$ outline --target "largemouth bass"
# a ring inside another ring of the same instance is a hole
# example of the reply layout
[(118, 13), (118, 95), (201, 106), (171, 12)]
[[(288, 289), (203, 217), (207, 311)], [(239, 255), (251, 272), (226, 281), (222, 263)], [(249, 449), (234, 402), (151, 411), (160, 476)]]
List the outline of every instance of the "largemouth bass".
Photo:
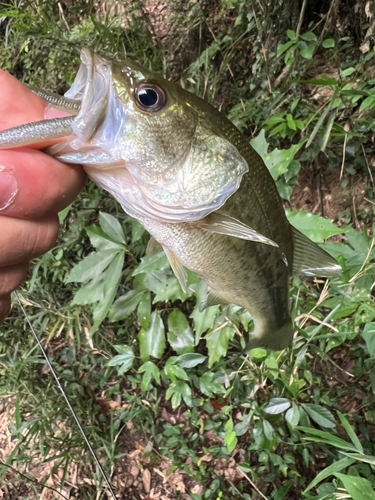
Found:
[(233, 303), (248, 309), (254, 321), (254, 332), (248, 348), (261, 347), (277, 350), (287, 347), (293, 339), (293, 326), (289, 312), (288, 283), (291, 274), (333, 277), (340, 276), (341, 268), (334, 259), (289, 224), (274, 182), (263, 161), (236, 127), (210, 104), (130, 60), (108, 61), (85, 49), (81, 54), (82, 64), (72, 87), (64, 97), (38, 91), (39, 95), (52, 105), (68, 112), (71, 116), (24, 125), (0, 133), (0, 148), (16, 147), (58, 137), (70, 136), (59, 144), (48, 149), (47, 153), (65, 162), (82, 164), (90, 178), (113, 195), (129, 215), (136, 218), (152, 236), (149, 246), (150, 253), (159, 245), (165, 252), (182, 288), (186, 287), (186, 268), (192, 270), (209, 286), (210, 294), (201, 309), (219, 303)]

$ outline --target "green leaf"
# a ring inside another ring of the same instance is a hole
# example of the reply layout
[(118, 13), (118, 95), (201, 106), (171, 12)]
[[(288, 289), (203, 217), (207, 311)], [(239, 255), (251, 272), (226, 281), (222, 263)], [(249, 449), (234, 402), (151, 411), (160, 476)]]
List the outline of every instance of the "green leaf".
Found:
[(366, 479), (362, 478), (363, 477), (350, 476), (339, 473), (333, 474), (342, 482), (346, 490), (352, 498), (354, 500), (375, 500), (375, 492), (372, 483)]
[(178, 378), (184, 380), (189, 380), (189, 378), (184, 369), (179, 366), (169, 363), (168, 362), (165, 366), (164, 371), (168, 378), (175, 382), (177, 377)]
[(64, 209), (58, 213), (59, 220), (59, 224), (62, 225), (64, 222), (67, 216), (72, 208), (72, 204), (70, 204)]
[(118, 253), (118, 250), (112, 249), (97, 252), (84, 258), (81, 262), (74, 266), (70, 273), (68, 278), (67, 283), (74, 282), (84, 282), (90, 279), (97, 277), (110, 263)]
[(326, 49), (331, 48), (333, 48), (335, 46), (335, 42), (334, 39), (330, 38), (326, 39), (322, 42), (322, 47)]
[(307, 32), (303, 34), (302, 33), (301, 37), (303, 40), (310, 41), (317, 41), (317, 38), (315, 34), (311, 32)]
[(371, 357), (375, 357), (375, 322), (371, 322), (366, 324), (363, 331), (361, 335), (365, 341), (369, 353)]
[(147, 293), (144, 293), (138, 306), (137, 314), (137, 318), (140, 325), (141, 325), (142, 329), (146, 330), (149, 326), (151, 321), (151, 296), (150, 292), (145, 292)]
[(62, 362), (72, 366), (76, 360), (76, 349), (73, 345), (73, 347), (67, 347), (62, 350), (60, 358)]
[(375, 97), (373, 96), (369, 96), (364, 99), (360, 106), (359, 111), (361, 112), (366, 108), (372, 105), (372, 104), (375, 100)]
[(342, 79), (347, 77), (354, 73), (356, 70), (355, 68), (351, 67), (348, 68), (344, 70), (340, 73), (340, 76)]
[(323, 123), (331, 108), (332, 104), (330, 101), (329, 103), (321, 114), (315, 125), (313, 130), (310, 135), (305, 147), (307, 148), (310, 146)]
[(286, 43), (278, 47), (277, 51), (277, 55), (278, 57), (282, 55), (285, 52), (291, 47), (297, 44), (296, 43), (293, 39), (293, 41), (286, 42)]
[(290, 408), (291, 404), (289, 400), (285, 398), (272, 398), (264, 409), (265, 412), (269, 414), (277, 414), (282, 413), (289, 408)]
[(151, 379), (154, 379), (156, 383), (160, 385), (160, 375), (159, 371), (157, 367), (153, 362), (149, 361), (147, 361), (139, 368), (138, 373), (144, 373), (141, 383), (140, 387), (143, 392), (146, 392), (149, 385), (151, 381)]
[(263, 431), (266, 438), (270, 441), (272, 441), (274, 436), (274, 430), (272, 426), (267, 420), (263, 420)]
[(110, 239), (108, 235), (99, 227), (92, 225), (93, 226), (86, 227), (85, 230), (90, 239), (92, 245), (98, 250), (106, 250), (111, 249), (124, 250), (124, 246)]
[(332, 224), (332, 220), (322, 218), (321, 216), (316, 215), (299, 210), (296, 212), (286, 211), (287, 216), (290, 223), (314, 242), (319, 243), (323, 243), (325, 239), (331, 236), (347, 232), (347, 228), (338, 228)]
[(199, 311), (199, 302), (198, 302), (193, 311), (190, 317), (194, 320), (195, 342), (197, 345), (200, 338), (203, 333), (209, 329), (213, 327), (215, 320), (221, 306), (215, 306), (209, 307), (202, 312)]
[(297, 426), (299, 422), (300, 416), (300, 414), (298, 406), (293, 402), (292, 404), (292, 408), (289, 409), (286, 414), (285, 417), (288, 423), (293, 427)]
[(309, 44), (309, 45), (303, 48), (300, 53), (302, 54), (300, 55), (306, 59), (311, 60), (313, 56), (314, 51), (316, 44)]
[(137, 282), (135, 281), (134, 287), (146, 289), (155, 293), (153, 304), (162, 301), (166, 302), (178, 300), (185, 301), (192, 293), (190, 289), (188, 289), (188, 294), (183, 292), (177, 279), (169, 269), (165, 269), (161, 271), (142, 272), (140, 275), (136, 275)]
[(363, 453), (363, 449), (362, 445), (354, 431), (349, 423), (344, 416), (340, 411), (337, 411), (337, 415), (338, 415), (341, 422), (349, 436), (352, 442), (359, 452)]
[(209, 357), (209, 361), (208, 366), (209, 368), (223, 356), (226, 354), (228, 347), (228, 341), (234, 337), (235, 331), (234, 327), (228, 326), (223, 327), (225, 328), (219, 328), (211, 333), (209, 333), (206, 339), (206, 343), (208, 351)]
[(296, 33), (292, 30), (287, 30), (287, 35), (289, 39), (293, 41), (297, 39), (297, 37)]
[(153, 271), (161, 271), (169, 268), (169, 265), (167, 257), (164, 252), (160, 252), (150, 257), (146, 256), (141, 259), (141, 264), (138, 265), (133, 272), (132, 275), (135, 276), (142, 273), (150, 273)]
[(287, 114), (287, 123), (289, 128), (295, 131), (296, 130), (296, 126), (292, 116), (291, 114)]
[(261, 156), (273, 178), (275, 180), (284, 173), (287, 172), (289, 164), (291, 163), (295, 155), (303, 145), (303, 141), (297, 144), (292, 146), (288, 149), (280, 150), (276, 148), (270, 153), (268, 153), (268, 144), (265, 138), (265, 131), (263, 128), (258, 135), (258, 136), (251, 140), (250, 143), (257, 153)]
[(132, 243), (133, 243), (139, 240), (145, 232), (145, 230), (141, 224), (135, 219), (131, 218), (128, 218), (131, 220), (132, 226)]
[(107, 314), (115, 298), (121, 278), (125, 255), (124, 251), (118, 253), (111, 263), (106, 272), (103, 282), (103, 298), (95, 309), (93, 315), (94, 319), (94, 323), (90, 332), (90, 334), (94, 333)]
[(140, 346), (140, 356), (142, 361), (146, 361), (152, 356), (157, 359), (161, 358), (164, 352), (165, 348), (165, 339), (164, 326), (159, 312), (154, 311), (151, 315), (151, 322), (149, 328), (146, 330), (141, 330), (138, 335)]
[(133, 313), (137, 307), (145, 292), (137, 290), (131, 290), (125, 294), (119, 297), (113, 304), (110, 311), (109, 316), (109, 320), (112, 322), (116, 322), (125, 319)]
[(346, 456), (352, 459), (366, 463), (375, 466), (375, 458), (374, 456), (366, 455), (362, 453), (349, 453), (343, 452)]
[(304, 495), (313, 488), (319, 483), (331, 475), (352, 465), (355, 461), (355, 459), (347, 458), (343, 458), (327, 467), (319, 473), (309, 485), (302, 493)]
[(200, 391), (207, 396), (210, 397), (214, 394), (224, 394), (226, 391), (224, 387), (222, 385), (215, 381), (214, 376), (215, 375), (211, 372), (207, 373), (204, 373), (199, 379), (199, 383)]
[(336, 425), (334, 417), (326, 408), (316, 404), (303, 404), (303, 406), (306, 411), (311, 418), (313, 420), (319, 425), (326, 428), (334, 428)]
[(133, 365), (134, 359), (135, 357), (132, 349), (128, 346), (118, 345), (114, 345), (114, 347), (119, 354), (110, 360), (108, 364), (110, 366), (116, 366), (120, 365), (120, 368), (118, 368), (118, 375), (121, 375), (128, 371)]
[(322, 85), (326, 85), (324, 86), (330, 85), (334, 85), (336, 86), (340, 84), (340, 82), (325, 75), (322, 75), (321, 78), (315, 79), (306, 80), (302, 80), (299, 82), (303, 84)]
[(229, 453), (230, 453), (234, 450), (236, 446), (238, 441), (234, 430), (227, 430), (225, 434), (224, 435), (224, 442), (227, 447)]
[(168, 340), (171, 346), (178, 354), (191, 353), (194, 351), (194, 336), (187, 320), (185, 316), (182, 312), (175, 308), (168, 316), (168, 335), (167, 333)]
[(75, 295), (72, 304), (75, 305), (85, 305), (97, 302), (103, 299), (104, 291), (104, 281), (105, 273), (101, 273), (87, 284), (82, 286)]
[(99, 212), (99, 222), (102, 229), (110, 238), (116, 242), (126, 245), (126, 241), (123, 229), (117, 218), (116, 218), (111, 215), (107, 213)]
[(313, 428), (299, 426), (295, 428), (316, 437), (315, 439), (311, 437), (305, 439), (317, 442), (329, 444), (337, 448), (342, 449), (348, 451), (357, 452), (356, 448), (351, 444), (336, 436), (330, 433), (318, 430)]
[(153, 302), (154, 304), (162, 301), (166, 302), (170, 301), (173, 302), (180, 299), (183, 303), (189, 296), (189, 291), (185, 294), (182, 290), (178, 280), (172, 272), (168, 270), (163, 273), (163, 278), (161, 279), (155, 280), (152, 291), (154, 291), (155, 295)]
[(191, 390), (189, 386), (184, 382), (180, 381), (175, 382), (171, 383), (166, 392), (166, 400), (168, 400), (172, 397), (171, 401), (173, 409), (176, 409), (181, 403), (182, 397), (189, 408), (192, 404), (191, 397)]
[(207, 356), (201, 354), (195, 353), (188, 353), (180, 355), (176, 358), (175, 363), (179, 365), (180, 367), (185, 368), (191, 368), (196, 366), (199, 364), (203, 363), (207, 358)]
[(250, 418), (251, 418), (250, 414), (245, 414), (243, 417), (242, 421), (241, 421), (234, 426), (234, 429), (236, 436), (241, 436), (245, 434), (250, 428)]

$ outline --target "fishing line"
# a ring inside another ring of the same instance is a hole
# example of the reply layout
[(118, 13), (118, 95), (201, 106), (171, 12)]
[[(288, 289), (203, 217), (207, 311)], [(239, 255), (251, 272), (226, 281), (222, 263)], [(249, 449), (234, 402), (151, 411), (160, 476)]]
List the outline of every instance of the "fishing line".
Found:
[(103, 469), (102, 468), (96, 455), (82, 427), (76, 414), (67, 397), (63, 388), (41, 343), (35, 331), (26, 311), (23, 306), (21, 302), (17, 291), (14, 291), (15, 295), (17, 299), (19, 305), (29, 325), (35, 339), (44, 357), (51, 372), (54, 377), (57, 384), (74, 419), (85, 442), (91, 454), (108, 489), (113, 499), (114, 500), (118, 500)]

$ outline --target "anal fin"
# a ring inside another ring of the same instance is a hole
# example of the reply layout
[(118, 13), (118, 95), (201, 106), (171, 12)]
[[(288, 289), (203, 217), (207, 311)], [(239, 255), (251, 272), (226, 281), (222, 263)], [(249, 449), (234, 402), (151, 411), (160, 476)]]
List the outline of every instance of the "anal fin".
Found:
[(207, 299), (202, 301), (199, 306), (199, 312), (203, 312), (206, 308), (217, 305), (227, 304), (227, 302), (226, 301), (215, 294), (213, 292), (209, 291)]
[(292, 225), (293, 243), (293, 274), (296, 275), (320, 277), (329, 277), (333, 278), (341, 276), (342, 272), (342, 269), (335, 259), (295, 228)]

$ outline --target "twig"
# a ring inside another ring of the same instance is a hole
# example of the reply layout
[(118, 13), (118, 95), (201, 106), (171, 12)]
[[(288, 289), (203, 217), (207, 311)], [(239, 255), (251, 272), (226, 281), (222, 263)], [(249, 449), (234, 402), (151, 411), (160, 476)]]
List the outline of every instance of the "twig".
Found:
[(339, 333), (339, 330), (331, 325), (323, 321), (322, 321), (315, 317), (309, 314), (303, 314), (294, 319), (297, 321), (300, 319), (305, 318), (310, 319), (318, 323), (331, 329), (337, 333)]
[(356, 229), (358, 230), (360, 229), (360, 225), (357, 216), (357, 214), (355, 200), (355, 195), (352, 194), (352, 200), (353, 216)]
[(58, 6), (61, 17), (63, 20), (68, 32), (70, 33), (70, 31), (71, 31), (69, 26), (64, 15), (63, 9), (61, 4), (62, 3), (58, 2)]
[[(290, 73), (292, 70), (293, 64), (289, 65), (291, 66), (285, 66), (280, 74), (277, 78), (274, 83), (274, 87), (277, 88), (282, 82)], [(298, 24), (296, 30), (296, 37), (298, 38), (300, 33), (304, 17), (304, 15), (307, 3), (307, 0), (304, 0), (303, 3), (300, 13)]]
[(258, 488), (244, 472), (238, 467), (237, 468), (243, 476), (251, 485), (258, 493), (263, 499), (268, 500), (267, 498)]
[(349, 376), (353, 378), (355, 378), (355, 376), (349, 372), (348, 372), (335, 363), (330, 357), (324, 353), (325, 354), (324, 356), (322, 355), (323, 353), (319, 351), (317, 352), (320, 357), (326, 361), (328, 361), (336, 367), (336, 368), (344, 373)]
[(314, 54), (316, 50), (320, 45), (323, 39), (331, 13), (335, 4), (336, 4), (337, 0), (332, 0), (331, 6), (330, 6), (329, 10), (326, 15), (326, 20), (321, 33), (319, 37), (318, 41), (313, 52), (313, 54)]
[(298, 39), (299, 35), (302, 25), (305, 11), (307, 3), (307, 0), (304, 0), (302, 6), (301, 10), (297, 27), (296, 31), (296, 35)]
[[(272, 93), (272, 89), (270, 80), (268, 72), (267, 63), (266, 50), (262, 40), (261, 41), (261, 48), (263, 56), (266, 66), (267, 71), (268, 89), (270, 94)], [(260, 32), (261, 34), (261, 29), (259, 23), (255, 10), (253, 8), (253, 13), (257, 26), (259, 34)]]
[(347, 138), (348, 134), (345, 134), (345, 136), (343, 148), (343, 158), (340, 173), (340, 181), (342, 178), (343, 172), (345, 160), (346, 152), (346, 148)]
[(362, 141), (361, 140), (361, 145), (363, 153), (366, 163), (369, 173), (371, 181), (373, 185), (373, 188), (375, 188), (373, 175), (372, 174), (370, 166), (367, 160), (367, 155), (366, 155)]
[(366, 256), (359, 271), (349, 280), (349, 283), (351, 283), (355, 281), (358, 277), (362, 271), (367, 262), (368, 259), (371, 253), (374, 246), (375, 240), (375, 235), (372, 239), (371, 244), (369, 248)]

